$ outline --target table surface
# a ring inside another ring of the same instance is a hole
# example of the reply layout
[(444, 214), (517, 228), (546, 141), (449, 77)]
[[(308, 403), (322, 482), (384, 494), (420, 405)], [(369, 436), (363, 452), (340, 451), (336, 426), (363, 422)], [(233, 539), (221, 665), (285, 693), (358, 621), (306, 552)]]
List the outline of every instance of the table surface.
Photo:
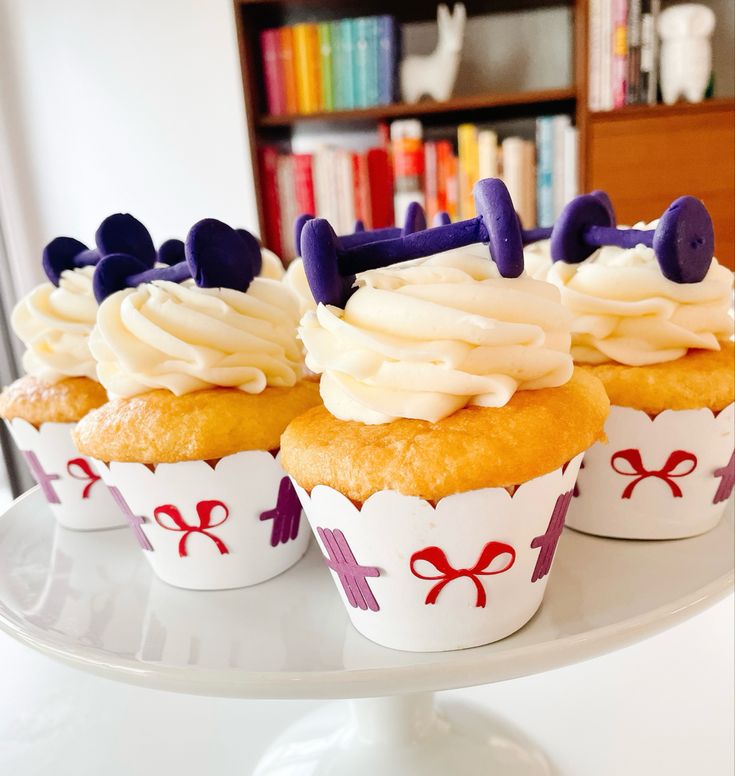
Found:
[[(477, 688), (449, 692), (445, 695), (483, 705), (517, 724), (543, 748), (557, 766), (560, 776), (693, 776), (731, 776), (735, 767), (733, 755), (733, 633), (735, 628), (732, 595), (708, 610), (670, 630), (615, 653), (543, 674)], [(317, 705), (308, 701), (252, 701), (186, 696), (125, 685), (76, 671), (30, 650), (0, 632), (0, 773), (18, 776), (162, 776), (222, 776), (250, 774), (260, 754), (278, 731)]]

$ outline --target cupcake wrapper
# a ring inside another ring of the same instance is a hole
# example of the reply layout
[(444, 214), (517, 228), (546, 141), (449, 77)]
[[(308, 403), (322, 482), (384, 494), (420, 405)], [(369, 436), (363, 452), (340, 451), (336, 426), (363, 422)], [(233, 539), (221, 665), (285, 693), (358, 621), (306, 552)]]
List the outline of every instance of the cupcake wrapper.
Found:
[(62, 526), (77, 530), (98, 530), (124, 526), (126, 521), (97, 472), (93, 461), (77, 452), (71, 435), (76, 423), (43, 423), (39, 429), (19, 417), (5, 422), (14, 440), (46, 498), (52, 512)]
[(296, 489), (354, 627), (369, 639), (384, 646), (409, 651), (442, 651), (473, 647), (499, 640), (519, 629), (532, 617), (541, 603), (582, 455), (561, 469), (520, 485), (512, 496), (505, 488), (485, 488), (440, 499), (436, 507), (424, 500), (385, 490), (372, 494), (358, 510), (346, 496), (328, 486), (316, 486), (309, 494), (297, 485)]
[(139, 544), (159, 578), (177, 587), (206, 590), (244, 587), (262, 582), (283, 572), (299, 560), (308, 547), (309, 533), (301, 518), (301, 509), (294, 490), (276, 458), (264, 451), (246, 451), (224, 457), (214, 467), (204, 461), (186, 461), (149, 467), (140, 463), (95, 462), (98, 470), (123, 510)]
[(673, 539), (698, 535), (711, 529), (719, 522), (733, 488), (735, 465), (733, 456), (735, 405), (731, 404), (715, 416), (710, 409), (664, 411), (652, 419), (644, 411), (613, 405), (605, 430), (609, 440), (606, 445), (596, 444), (586, 454), (567, 519), (568, 526), (581, 531), (602, 536), (639, 539)]

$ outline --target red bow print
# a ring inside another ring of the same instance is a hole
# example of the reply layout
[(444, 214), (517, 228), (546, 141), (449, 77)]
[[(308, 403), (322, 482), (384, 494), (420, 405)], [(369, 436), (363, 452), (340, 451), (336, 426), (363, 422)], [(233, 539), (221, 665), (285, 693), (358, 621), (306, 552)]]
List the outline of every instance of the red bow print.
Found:
[[(435, 604), (440, 593), (444, 587), (452, 581), (461, 577), (466, 577), (472, 580), (477, 590), (476, 607), (483, 608), (486, 604), (486, 592), (478, 576), (499, 574), (505, 572), (515, 563), (516, 553), (513, 547), (505, 543), (492, 541), (487, 543), (483, 549), (475, 565), (471, 568), (456, 569), (451, 566), (443, 550), (436, 546), (427, 547), (414, 553), (411, 558), (410, 565), (411, 572), (418, 578), (426, 580), (441, 580), (432, 587), (425, 600), (426, 605)], [(418, 561), (425, 561), (432, 565), (437, 571), (438, 575), (423, 575), (416, 570), (415, 565)], [(507, 553), (510, 557), (509, 561), (503, 568), (493, 571), (486, 570), (494, 559)]]
[[(229, 510), (223, 502), (215, 500), (197, 502), (196, 509), (199, 520), (199, 525), (190, 525), (186, 523), (177, 507), (173, 505), (163, 505), (154, 509), (154, 517), (157, 523), (163, 528), (167, 530), (184, 532), (179, 543), (179, 557), (187, 557), (187, 540), (192, 533), (199, 533), (208, 537), (213, 541), (221, 554), (228, 554), (229, 550), (221, 539), (208, 531), (213, 528), (223, 524), (229, 518)], [(217, 522), (212, 522), (212, 513), (216, 507), (221, 507), (224, 511), (224, 516)], [(165, 524), (162, 519), (162, 515), (171, 519), (173, 526)]]
[[(637, 478), (626, 486), (621, 497), (625, 499), (629, 499), (638, 483), (649, 477), (656, 477), (662, 480), (669, 486), (674, 497), (682, 497), (681, 487), (672, 479), (683, 477), (692, 473), (697, 468), (697, 459), (695, 455), (687, 451), (677, 450), (670, 454), (663, 467), (659, 470), (648, 470), (644, 467), (639, 449), (626, 449), (615, 453), (611, 458), (611, 466), (618, 474)], [(629, 464), (631, 470), (625, 470), (617, 467), (616, 463), (621, 460)], [(676, 469), (683, 463), (689, 464), (689, 467), (682, 471)]]
[(93, 471), (87, 459), (80, 457), (68, 461), (66, 466), (68, 474), (73, 478), (87, 482), (82, 492), (82, 498), (85, 499), (89, 498), (90, 491), (93, 485), (102, 478)]

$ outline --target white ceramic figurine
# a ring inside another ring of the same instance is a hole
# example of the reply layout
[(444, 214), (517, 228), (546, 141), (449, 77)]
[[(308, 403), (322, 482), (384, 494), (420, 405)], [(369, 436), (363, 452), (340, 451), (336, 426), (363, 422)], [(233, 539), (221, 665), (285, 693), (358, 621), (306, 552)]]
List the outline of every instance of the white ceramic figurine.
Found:
[(423, 96), (428, 96), (438, 101), (446, 101), (451, 97), (458, 71), (463, 41), (466, 18), (465, 6), (461, 3), (456, 3), (451, 14), (446, 4), (439, 4), (437, 11), (438, 41), (436, 48), (430, 55), (416, 55), (408, 56), (401, 62), (400, 79), (403, 100), (408, 103), (418, 102)]
[(682, 96), (688, 101), (694, 103), (702, 101), (709, 81), (712, 67), (712, 59), (711, 36), (715, 26), (715, 16), (712, 10), (703, 4), (686, 3), (669, 7), (660, 14), (658, 22), (658, 32), (662, 41), (660, 57), (660, 77), (663, 100), (666, 104), (673, 104)]

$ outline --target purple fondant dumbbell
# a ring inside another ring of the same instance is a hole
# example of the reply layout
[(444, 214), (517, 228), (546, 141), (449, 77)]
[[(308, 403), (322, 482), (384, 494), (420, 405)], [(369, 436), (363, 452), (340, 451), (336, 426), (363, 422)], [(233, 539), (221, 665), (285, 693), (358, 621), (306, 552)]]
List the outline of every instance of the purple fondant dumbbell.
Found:
[(156, 260), (156, 250), (150, 234), (144, 225), (130, 214), (124, 213), (117, 213), (109, 216), (102, 221), (95, 235), (96, 248), (101, 256), (118, 253), (132, 255), (148, 267), (153, 267)]
[[(352, 234), (338, 236), (342, 248), (349, 248), (381, 240), (394, 238), (409, 234), (426, 228), (426, 219), (423, 209), (419, 203), (411, 202), (406, 211), (403, 227), (383, 227), (366, 231), (362, 220), (356, 220)], [(294, 243), (296, 250), (300, 252), (301, 237), (305, 224), (314, 219), (312, 214), (300, 214), (294, 222)]]
[(477, 218), (422, 230), (400, 237), (347, 248), (342, 245), (327, 221), (323, 219), (314, 219), (304, 226), (301, 242), (305, 273), (315, 300), (319, 303), (343, 306), (351, 293), (356, 273), (434, 254), (480, 242), (487, 244), (501, 275), (510, 278), (519, 276), (524, 270), (522, 237), (516, 214), (506, 187), (499, 179), (484, 179), (474, 186), (474, 196), (478, 214)]
[(139, 259), (131, 254), (117, 253), (106, 255), (97, 264), (93, 280), (93, 288), (97, 301), (101, 303), (106, 297), (120, 290), (156, 280), (165, 280), (178, 283), (193, 278), (197, 286), (209, 288), (222, 287), (245, 291), (256, 274), (255, 270), (261, 260), (259, 244), (255, 237), (243, 230), (236, 230), (215, 219), (204, 219), (193, 226), (189, 232), (185, 244), (185, 260), (174, 265), (162, 268), (149, 268)]
[(710, 215), (702, 202), (692, 196), (682, 196), (675, 200), (662, 215), (655, 230), (617, 229), (607, 208), (593, 195), (583, 195), (571, 201), (563, 210), (553, 229), (551, 239), (551, 260), (577, 263), (586, 259), (598, 248), (605, 246), (632, 248), (640, 244), (653, 249), (663, 276), (677, 283), (699, 283), (706, 275), (712, 260), (714, 248), (714, 230)]
[(432, 226), (436, 227), (439, 226), (443, 226), (447, 225), (451, 223), (451, 219), (449, 215), (446, 211), (438, 211), (435, 215), (432, 221)]
[(42, 266), (47, 277), (55, 286), (59, 285), (61, 275), (64, 271), (98, 264), (100, 257), (98, 250), (90, 249), (80, 241), (70, 237), (61, 236), (54, 239), (45, 246), (42, 256)]
[(156, 262), (172, 266), (185, 260), (185, 249), (184, 242), (177, 238), (172, 238), (163, 242), (159, 247), (157, 251)]
[[(522, 234), (524, 246), (541, 240), (548, 239), (551, 237), (553, 227), (538, 227), (526, 230), (522, 228)], [(607, 193), (601, 190), (595, 190), (589, 193), (599, 200), (601, 204), (605, 206), (609, 213), (612, 224), (615, 225), (615, 215), (612, 203)]]

